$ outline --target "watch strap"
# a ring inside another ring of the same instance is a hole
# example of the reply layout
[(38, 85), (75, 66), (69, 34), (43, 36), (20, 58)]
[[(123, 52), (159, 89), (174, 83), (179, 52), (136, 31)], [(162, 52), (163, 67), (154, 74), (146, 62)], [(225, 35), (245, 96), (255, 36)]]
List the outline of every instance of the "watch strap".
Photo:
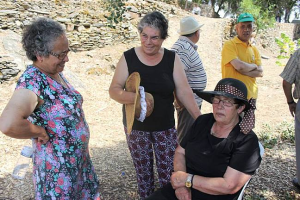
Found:
[(194, 175), (193, 173), (191, 180), (191, 187), (193, 187), (193, 181)]
[(188, 174), (188, 176), (186, 180), (186, 184), (185, 184), (187, 188), (191, 188), (192, 186), (192, 184), (193, 174)]

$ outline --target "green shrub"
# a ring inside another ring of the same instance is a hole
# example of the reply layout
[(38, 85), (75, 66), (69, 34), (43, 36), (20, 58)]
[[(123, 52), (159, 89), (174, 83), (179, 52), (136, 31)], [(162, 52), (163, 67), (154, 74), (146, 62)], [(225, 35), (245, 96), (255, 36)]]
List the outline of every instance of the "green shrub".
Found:
[(295, 142), (295, 138), (294, 123), (289, 123), (286, 121), (282, 122), (277, 128), (277, 130), (280, 134), (280, 139), (283, 141), (287, 141), (291, 143), (294, 143)]
[[(277, 57), (277, 59), (276, 64), (280, 66), (284, 66), (286, 64), (279, 61), (282, 59), (286, 59), (290, 57), (295, 51), (296, 49), (296, 45), (295, 43), (290, 37), (283, 33), (282, 32), (280, 38), (275, 38), (275, 41), (278, 46), (280, 50), (280, 53)], [(298, 40), (297, 43), (299, 44), (300, 40)]]
[(240, 13), (245, 12), (251, 13), (253, 16), (255, 20), (256, 28), (256, 32), (258, 33), (262, 30), (271, 27), (273, 27), (275, 23), (275, 17), (273, 12), (272, 11), (275, 5), (271, 5), (267, 8), (266, 8), (262, 5), (259, 4), (261, 3), (260, 1), (252, 0), (242, 0), (241, 4), (240, 9), (239, 8)]
[(262, 142), (264, 147), (267, 148), (271, 149), (272, 148), (276, 145), (278, 141), (278, 136), (277, 138), (275, 133), (274, 135), (274, 132), (270, 125), (266, 124), (263, 125), (263, 129), (262, 131), (258, 133), (259, 140)]
[(295, 142), (294, 123), (292, 122), (282, 121), (279, 125), (272, 127), (268, 124), (264, 124), (262, 130), (263, 131), (258, 132), (258, 136), (260, 141), (262, 142), (264, 147), (267, 148), (272, 148), (277, 144), (280, 142), (284, 141), (286, 142), (293, 143)]
[(123, 15), (126, 9), (125, 10), (124, 5), (125, 5), (122, 0), (108, 0), (108, 4), (107, 9), (110, 13), (110, 14), (107, 18), (110, 27), (115, 28), (116, 26), (116, 24), (120, 23), (123, 19)]

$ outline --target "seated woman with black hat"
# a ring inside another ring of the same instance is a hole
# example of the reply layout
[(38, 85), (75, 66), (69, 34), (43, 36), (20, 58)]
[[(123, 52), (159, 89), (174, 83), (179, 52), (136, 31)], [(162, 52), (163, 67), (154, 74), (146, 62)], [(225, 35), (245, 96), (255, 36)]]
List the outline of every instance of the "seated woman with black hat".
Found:
[(171, 177), (171, 182), (167, 185), (150, 196), (147, 200), (174, 200), (181, 199), (188, 200), (192, 199), (219, 200), (229, 200), (237, 199), (244, 185), (251, 177), (259, 166), (261, 162), (260, 150), (257, 135), (251, 130), (254, 126), (254, 111), (255, 107), (252, 103), (252, 100), (247, 101), (247, 90), (245, 85), (241, 81), (231, 78), (227, 78), (219, 81), (214, 91), (193, 91), (200, 97), (212, 104), (213, 113), (206, 114), (199, 116), (176, 150), (174, 160), (174, 171)]

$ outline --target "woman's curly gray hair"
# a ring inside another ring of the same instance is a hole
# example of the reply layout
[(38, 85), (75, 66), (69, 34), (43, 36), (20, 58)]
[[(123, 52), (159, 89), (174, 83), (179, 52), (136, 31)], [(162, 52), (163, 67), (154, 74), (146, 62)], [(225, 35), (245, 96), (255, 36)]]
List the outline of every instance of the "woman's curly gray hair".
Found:
[(37, 59), (36, 55), (48, 57), (49, 56), (49, 52), (51, 52), (53, 48), (54, 43), (58, 37), (59, 37), (64, 34), (65, 34), (65, 31), (61, 25), (57, 22), (51, 19), (47, 18), (37, 18), (39, 19), (35, 20), (32, 24), (25, 28), (22, 39), (22, 44), (27, 56), (29, 60), (36, 61)]
[(164, 16), (164, 15), (157, 11), (155, 11), (150, 13), (149, 13), (142, 18), (138, 25), (138, 29), (139, 33), (142, 33), (143, 29), (148, 26), (159, 30), (160, 32), (160, 36), (162, 39), (166, 39), (168, 36), (168, 21)]

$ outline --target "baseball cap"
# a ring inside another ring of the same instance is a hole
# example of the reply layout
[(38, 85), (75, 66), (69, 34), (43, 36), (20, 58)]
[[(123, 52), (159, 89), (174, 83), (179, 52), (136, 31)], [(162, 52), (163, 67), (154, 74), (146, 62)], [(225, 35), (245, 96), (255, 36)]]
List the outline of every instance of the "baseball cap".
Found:
[(247, 13), (243, 13), (241, 14), (240, 14), (237, 20), (237, 23), (242, 22), (254, 22), (255, 21), (252, 14)]

